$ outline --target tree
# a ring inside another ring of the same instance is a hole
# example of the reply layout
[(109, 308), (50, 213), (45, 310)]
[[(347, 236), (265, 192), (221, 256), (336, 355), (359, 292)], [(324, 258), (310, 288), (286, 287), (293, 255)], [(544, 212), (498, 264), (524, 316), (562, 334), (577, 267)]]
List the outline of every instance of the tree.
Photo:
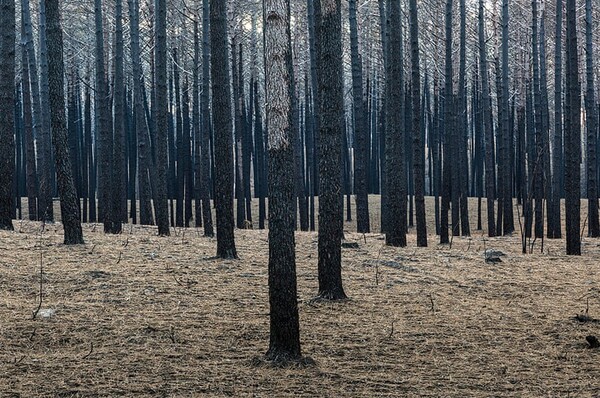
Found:
[(400, 0), (391, 0), (388, 17), (389, 41), (389, 60), (386, 75), (386, 121), (385, 158), (387, 193), (388, 197), (387, 204), (388, 209), (386, 231), (386, 245), (406, 247), (407, 211), (405, 134), (404, 129), (404, 110), (403, 106), (404, 96), (403, 86), (404, 82), (402, 68), (403, 59), (402, 46), (402, 28)]
[(365, 111), (365, 102), (363, 92), (363, 83), (362, 60), (359, 51), (358, 28), (357, 19), (356, 0), (349, 0), (349, 14), (351, 49), (352, 75), (353, 105), (355, 145), (355, 183), (357, 223), (357, 232), (362, 233), (370, 233), (367, 170), (368, 166), (367, 159), (368, 150), (367, 137), (369, 133), (367, 119)]
[(479, 0), (478, 36), (479, 42), (479, 57), (481, 78), (483, 121), (482, 127), (484, 131), (485, 143), (485, 181), (487, 204), (487, 220), (488, 236), (492, 237), (496, 236), (494, 209), (495, 193), (495, 167), (493, 154), (494, 150), (493, 119), (492, 117), (488, 68), (484, 20), (484, 0)]
[(425, 202), (424, 198), (425, 184), (425, 151), (421, 128), (422, 123), (420, 103), (421, 99), (420, 82), (419, 36), (418, 21), (418, 13), (416, 0), (410, 0), (409, 4), (410, 10), (411, 63), (412, 78), (411, 85), (412, 89), (413, 137), (413, 158), (415, 193), (415, 204), (417, 228), (417, 246), (422, 247), (427, 247), (427, 235), (425, 213)]
[(210, 141), (210, 115), (209, 106), (210, 96), (209, 94), (210, 88), (210, 9), (209, 0), (203, 0), (203, 12), (202, 10), (203, 26), (202, 59), (202, 109), (201, 144), (201, 190), (204, 232), (205, 236), (212, 237), (214, 234), (210, 198), (210, 153), (209, 149)]
[(125, 104), (126, 90), (124, 80), (124, 60), (123, 37), (122, 0), (116, 0), (115, 15), (115, 66), (113, 102), (114, 110), (114, 124), (113, 167), (112, 169), (113, 175), (111, 183), (111, 195), (113, 210), (113, 225), (112, 233), (118, 234), (122, 232), (122, 222), (127, 220), (127, 179), (126, 174), (127, 170), (126, 161), (125, 132)]
[(101, 0), (95, 0), (95, 36), (96, 52), (95, 56), (96, 70), (96, 110), (97, 114), (98, 172), (98, 185), (99, 206), (100, 220), (104, 223), (104, 233), (113, 233), (114, 205), (112, 198), (112, 194), (113, 166), (112, 162), (113, 154), (113, 137), (112, 122), (110, 106), (111, 102), (106, 78), (105, 65), (105, 56), (103, 22), (103, 9)]
[(58, 188), (60, 197), (62, 223), (64, 228), (64, 243), (68, 245), (84, 243), (81, 226), (79, 202), (73, 178), (67, 136), (65, 113), (64, 73), (62, 32), (60, 22), (60, 11), (59, 0), (45, 0), (46, 16), (46, 32), (48, 48), (48, 71), (50, 102), (50, 114), (52, 137), (55, 156)]
[(166, 25), (166, 17), (167, 7), (166, 0), (155, 0), (155, 13), (156, 23), (154, 35), (155, 42), (154, 57), (155, 79), (154, 117), (156, 138), (154, 143), (155, 147), (156, 189), (156, 193), (154, 201), (156, 220), (159, 236), (167, 236), (170, 234), (167, 192), (167, 157), (168, 123), (167, 72), (167, 48)]
[(282, 362), (299, 359), (301, 355), (300, 344), (296, 278), (294, 226), (295, 201), (293, 136), (292, 131), (291, 86), (289, 70), (287, 63), (292, 59), (287, 40), (290, 35), (290, 27), (289, 0), (265, 0), (264, 5), (265, 74), (266, 114), (268, 135), (269, 191), (269, 291), (270, 313), (270, 343), (266, 356), (269, 361)]
[(15, 91), (14, 87), (15, 79), (15, 4), (14, 0), (0, 0), (0, 230), (13, 230), (12, 217), (13, 213), (14, 199), (12, 190), (13, 184), (15, 159), (14, 142), (15, 121), (14, 117)]
[[(445, 244), (449, 243), (448, 227), (448, 213), (450, 205), (452, 185), (451, 160), (452, 146), (452, 130), (451, 121), (453, 117), (452, 107), (453, 103), (453, 78), (452, 55), (452, 18), (453, 0), (446, 0), (445, 27), (445, 65), (444, 110), (443, 115), (444, 119), (443, 130), (444, 135), (443, 142), (443, 164), (441, 209), (440, 222), (440, 243)], [(457, 220), (453, 219), (453, 223)]]
[(229, 73), (229, 65), (227, 23), (227, 6), (224, 0), (212, 0), (210, 4), (211, 71), (213, 104), (212, 109), (215, 132), (214, 142), (216, 178), (217, 182), (215, 192), (215, 197), (217, 230), (217, 256), (223, 258), (237, 258), (237, 254), (234, 237), (233, 192), (233, 153), (232, 149), (233, 141), (233, 127), (231, 117), (231, 93)]
[(343, 231), (343, 214), (341, 180), (341, 148), (344, 125), (341, 23), (341, 0), (315, 0), (317, 35), (317, 52), (318, 56), (317, 69), (319, 112), (319, 139), (318, 143), (319, 185), (318, 264), (319, 296), (324, 299), (341, 300), (346, 298), (342, 283), (341, 270), (341, 242)]
[(152, 171), (148, 125), (146, 120), (143, 99), (143, 79), (141, 59), (140, 54), (139, 31), (139, 0), (128, 0), (131, 44), (131, 58), (133, 77), (133, 108), (138, 150), (138, 166), (137, 175), (139, 187), (140, 217), (140, 223), (143, 225), (150, 225), (154, 224), (154, 218), (152, 213), (151, 196), (151, 188), (150, 184)]
[(553, 238), (559, 238), (562, 236), (561, 225), (561, 192), (563, 172), (563, 110), (562, 85), (563, 81), (562, 64), (562, 40), (563, 0), (556, 0), (556, 7), (555, 53), (554, 70), (555, 80), (554, 87), (555, 91), (554, 100), (554, 130), (552, 160), (552, 198), (551, 202), (552, 206), (551, 215), (549, 214), (550, 227), (548, 233), (548, 237)]
[(581, 255), (580, 222), (580, 174), (581, 152), (581, 124), (580, 120), (581, 108), (581, 87), (579, 79), (578, 54), (578, 43), (576, 27), (577, 20), (575, 0), (566, 0), (566, 101), (565, 124), (565, 197), (566, 225), (566, 255)]
[(587, 188), (588, 210), (588, 235), (591, 237), (600, 237), (600, 225), (598, 205), (598, 180), (597, 147), (598, 143), (597, 138), (597, 108), (595, 99), (594, 76), (593, 43), (592, 4), (591, 0), (586, 0), (586, 91), (585, 98), (587, 143)]

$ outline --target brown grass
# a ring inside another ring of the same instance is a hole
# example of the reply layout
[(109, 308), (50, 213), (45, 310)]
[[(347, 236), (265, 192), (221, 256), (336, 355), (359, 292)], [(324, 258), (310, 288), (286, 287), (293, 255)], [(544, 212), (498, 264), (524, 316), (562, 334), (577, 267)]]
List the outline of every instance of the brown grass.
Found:
[[(454, 397), (511, 396), (588, 397), (600, 395), (600, 350), (587, 348), (586, 335), (600, 333), (600, 324), (576, 322), (572, 317), (588, 309), (590, 316), (600, 318), (599, 268), (600, 241), (584, 238), (584, 255), (577, 258), (564, 256), (564, 241), (546, 241), (544, 254), (522, 255), (519, 236), (487, 239), (474, 230), (472, 238), (454, 238), (452, 248), (437, 245), (437, 237), (429, 235), (430, 248), (415, 248), (414, 230), (409, 234), (409, 247), (402, 249), (385, 247), (381, 234), (352, 234), (353, 224), (346, 224), (346, 239), (358, 242), (360, 249), (344, 249), (343, 273), (346, 290), (352, 300), (341, 303), (311, 303), (317, 289), (317, 246), (315, 233), (297, 233), (297, 256), (302, 346), (304, 354), (316, 360), (316, 366), (280, 369), (254, 365), (254, 359), (266, 351), (268, 340), (267, 259), (267, 231), (235, 231), (240, 261), (214, 260), (216, 242), (193, 229), (179, 230), (168, 238), (156, 238), (154, 228), (128, 227), (122, 236), (104, 236), (101, 226), (84, 225), (85, 246), (64, 247), (60, 224), (47, 226), (42, 234), (40, 222), (15, 222), (17, 232), (0, 232), (0, 397), (105, 396), (151, 396), (362, 397), (401, 396)], [(31, 319), (38, 304), (40, 255), (44, 264), (43, 309), (56, 309), (54, 317)], [(508, 254), (499, 265), (485, 264), (483, 252), (485, 248), (499, 249)]]

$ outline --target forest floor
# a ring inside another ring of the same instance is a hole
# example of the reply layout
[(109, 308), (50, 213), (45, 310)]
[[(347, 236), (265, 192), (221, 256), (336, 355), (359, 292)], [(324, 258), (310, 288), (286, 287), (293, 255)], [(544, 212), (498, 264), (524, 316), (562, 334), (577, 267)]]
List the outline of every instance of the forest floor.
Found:
[[(26, 221), (15, 223), (16, 232), (0, 232), (0, 397), (107, 397), (124, 396), (195, 397), (213, 396), (256, 397), (568, 397), (600, 397), (600, 349), (588, 349), (586, 335), (600, 335), (600, 323), (576, 321), (577, 313), (600, 319), (600, 240), (584, 239), (582, 257), (565, 257), (564, 240), (545, 241), (543, 254), (537, 241), (533, 254), (522, 255), (519, 233), (503, 238), (484, 238), (482, 231), (473, 231), (471, 238), (454, 237), (451, 247), (438, 245), (429, 211), (429, 248), (416, 248), (414, 228), (410, 230), (408, 248), (386, 248), (382, 234), (355, 234), (353, 223), (345, 223), (346, 240), (358, 243), (358, 248), (343, 249), (343, 277), (349, 300), (341, 303), (311, 302), (317, 291), (317, 233), (296, 233), (302, 351), (316, 363), (305, 367), (274, 368), (257, 362), (268, 346), (267, 231), (251, 230), (235, 231), (240, 260), (224, 261), (215, 259), (216, 240), (206, 238), (196, 229), (175, 229), (170, 237), (160, 239), (152, 227), (127, 226), (122, 236), (103, 235), (101, 225), (84, 224), (85, 246), (64, 247), (60, 223), (49, 225)], [(497, 249), (506, 254), (498, 264), (486, 263), (484, 249)], [(35, 320), (31, 316), (38, 306), (40, 291), (40, 261), (43, 265), (43, 302)], [(372, 197), (373, 217), (377, 218), (378, 200)]]

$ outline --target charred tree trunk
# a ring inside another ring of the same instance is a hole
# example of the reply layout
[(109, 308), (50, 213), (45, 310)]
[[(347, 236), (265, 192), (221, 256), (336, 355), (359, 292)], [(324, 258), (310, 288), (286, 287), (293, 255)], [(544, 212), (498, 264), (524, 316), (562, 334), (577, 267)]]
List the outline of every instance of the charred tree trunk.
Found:
[(232, 141), (233, 129), (231, 117), (231, 94), (229, 74), (229, 67), (227, 23), (227, 6), (225, 1), (212, 1), (210, 5), (210, 25), (211, 61), (212, 93), (213, 97), (212, 104), (213, 121), (215, 128), (215, 135), (214, 142), (216, 178), (217, 182), (215, 190), (215, 197), (217, 228), (217, 256), (223, 258), (237, 258), (237, 254), (234, 237), (233, 196), (233, 164)]
[(341, 144), (344, 124), (342, 46), (341, 33), (341, 0), (315, 0), (318, 11), (316, 20), (318, 41), (318, 52), (319, 134), (318, 142), (319, 188), (318, 261), (319, 296), (324, 299), (335, 300), (345, 299), (346, 297), (342, 284), (341, 269), (341, 242), (343, 231), (342, 219), (341, 180)]
[(84, 243), (81, 226), (79, 202), (71, 170), (65, 115), (64, 75), (62, 30), (60, 24), (60, 9), (58, 0), (45, 0), (45, 5), (47, 16), (46, 32), (48, 48), (48, 75), (49, 83), (51, 128), (56, 164), (57, 178), (61, 208), (61, 216), (64, 229), (64, 243), (68, 245)]

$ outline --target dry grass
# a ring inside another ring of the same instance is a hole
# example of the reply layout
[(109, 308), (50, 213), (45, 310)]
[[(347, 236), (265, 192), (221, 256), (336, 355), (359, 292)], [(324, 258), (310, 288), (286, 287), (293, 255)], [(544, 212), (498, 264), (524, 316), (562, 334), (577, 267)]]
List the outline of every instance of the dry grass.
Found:
[[(253, 365), (253, 359), (266, 351), (268, 339), (267, 261), (267, 231), (236, 231), (240, 261), (214, 260), (216, 241), (202, 237), (195, 229), (179, 230), (168, 238), (157, 238), (153, 228), (128, 227), (122, 236), (108, 236), (92, 225), (84, 225), (85, 247), (64, 247), (60, 225), (48, 226), (42, 234), (40, 223), (22, 222), (14, 233), (0, 232), (0, 396), (40, 397), (45, 396), (183, 396), (332, 397), (399, 396), (452, 397), (513, 396), (588, 397), (600, 395), (600, 350), (586, 348), (585, 335), (600, 334), (600, 324), (576, 322), (573, 317), (589, 308), (589, 316), (600, 318), (599, 268), (600, 241), (584, 239), (584, 255), (576, 258), (564, 256), (564, 241), (547, 241), (544, 254), (521, 255), (519, 236), (485, 239), (475, 230), (472, 238), (454, 238), (452, 248), (437, 245), (437, 239), (430, 234), (430, 248), (416, 248), (413, 230), (406, 249), (385, 248), (380, 234), (359, 235), (350, 232), (353, 225), (347, 224), (346, 238), (359, 243), (360, 249), (344, 249), (343, 275), (349, 301), (341, 303), (310, 303), (317, 290), (317, 246), (315, 233), (297, 233), (297, 254), (302, 343), (304, 353), (317, 361), (314, 367), (278, 369)], [(54, 317), (32, 319), (32, 312), (38, 307), (40, 255), (44, 264), (44, 308), (56, 309)], [(485, 264), (483, 252), (485, 248), (499, 249), (508, 254), (499, 265)]]

